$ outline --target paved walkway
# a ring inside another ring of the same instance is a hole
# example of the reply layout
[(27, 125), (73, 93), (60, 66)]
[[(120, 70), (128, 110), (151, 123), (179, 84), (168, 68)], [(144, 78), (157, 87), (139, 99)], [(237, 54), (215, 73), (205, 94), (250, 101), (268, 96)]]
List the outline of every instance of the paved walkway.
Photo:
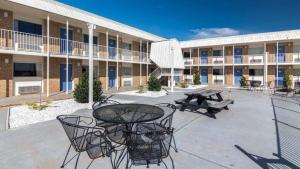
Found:
[[(269, 96), (255, 92), (233, 90), (230, 97), (235, 100), (234, 105), (229, 105), (229, 111), (225, 110), (217, 114), (215, 119), (210, 118), (200, 113), (196, 113), (185, 111), (184, 112), (176, 111), (173, 123), (176, 129), (175, 136), (180, 151), (177, 153), (172, 152), (176, 169), (227, 169), (231, 168), (244, 169), (259, 169), (261, 167), (234, 146), (236, 145), (242, 147), (253, 154), (258, 154), (267, 158), (274, 158), (272, 154), (277, 152), (276, 136), (273, 110)], [(23, 169), (50, 169), (59, 168), (68, 146), (69, 142), (60, 124), (55, 120), (30, 125), (0, 133), (0, 147), (1, 151), (0, 158), (0, 169), (19, 169), (21, 165)], [(183, 92), (174, 92), (167, 96), (156, 98), (151, 98), (120, 95), (114, 97), (121, 100), (134, 101), (140, 103), (152, 104), (162, 102), (168, 102), (173, 103), (174, 100), (184, 97)], [(98, 159), (92, 164), (91, 168), (111, 169), (109, 159)], [(81, 157), (78, 168), (85, 168), (90, 161), (85, 152)], [(91, 116), (91, 111), (87, 110), (80, 110), (75, 113)], [(73, 168), (75, 163), (72, 163), (65, 168)], [(132, 167), (135, 169), (146, 168), (145, 167)], [(150, 166), (155, 169), (164, 167)], [(168, 165), (170, 160), (166, 160)]]

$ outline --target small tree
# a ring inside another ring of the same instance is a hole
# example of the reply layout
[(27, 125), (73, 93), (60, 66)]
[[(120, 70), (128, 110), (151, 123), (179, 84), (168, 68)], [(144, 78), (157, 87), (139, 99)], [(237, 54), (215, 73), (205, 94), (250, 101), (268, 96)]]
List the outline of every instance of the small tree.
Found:
[(247, 81), (246, 83), (247, 80), (245, 76), (243, 76), (240, 81), (240, 86), (243, 87), (247, 86)]
[(198, 71), (194, 74), (194, 80), (193, 80), (195, 85), (200, 85), (201, 84), (200, 79), (200, 75)]
[(289, 74), (287, 73), (285, 73), (283, 81), (283, 87), (286, 89), (290, 90), (292, 87), (292, 80)]
[(159, 80), (159, 78), (158, 80), (155, 76), (151, 75), (148, 82), (148, 90), (151, 91), (160, 91), (161, 89), (161, 84)]
[[(82, 73), (79, 79), (79, 83), (76, 87), (74, 91), (73, 95), (76, 101), (80, 103), (88, 103), (89, 99), (89, 81), (88, 74), (89, 73), (86, 72)], [(93, 83), (93, 100), (95, 101), (99, 101), (103, 99), (102, 92), (103, 94), (102, 90), (101, 81), (100, 83), (99, 79), (94, 76)]]

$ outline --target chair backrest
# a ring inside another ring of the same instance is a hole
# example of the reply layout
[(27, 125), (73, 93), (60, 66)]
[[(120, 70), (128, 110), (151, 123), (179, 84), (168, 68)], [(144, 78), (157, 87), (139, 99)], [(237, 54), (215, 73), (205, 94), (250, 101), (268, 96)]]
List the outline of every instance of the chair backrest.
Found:
[[(57, 119), (61, 124), (74, 149), (78, 152), (81, 152), (86, 150), (86, 142), (85, 137), (87, 133), (93, 130), (93, 128), (88, 126), (90, 124), (92, 124), (93, 120), (88, 118), (88, 117), (79, 116), (71, 115), (59, 115), (61, 116), (57, 116)], [(87, 119), (92, 120), (89, 122), (85, 121), (85, 118), (87, 121)]]
[(119, 102), (114, 100), (109, 99), (105, 99), (99, 102), (95, 102), (92, 106), (93, 111), (94, 110), (100, 107), (108, 105), (117, 104), (121, 104)]
[(126, 144), (129, 155), (129, 158), (133, 161), (133, 165), (137, 161), (139, 164), (143, 164), (158, 163), (164, 158), (168, 157), (169, 155), (171, 144), (173, 132), (173, 129), (167, 129), (163, 130), (155, 130), (151, 131), (147, 130), (146, 132), (144, 131), (137, 131), (125, 132), (126, 138)]
[(177, 107), (175, 105), (168, 103), (160, 103), (155, 105), (163, 109), (164, 111), (164, 115), (161, 119), (160, 117), (160, 121), (159, 123), (163, 126), (167, 128), (171, 128), (172, 127), (173, 117), (173, 116), (176, 111)]
[(99, 131), (93, 132), (91, 132), (87, 133), (86, 138), (87, 146), (86, 144), (86, 149), (88, 156), (92, 159), (96, 159), (100, 157), (109, 156), (110, 156), (110, 151), (112, 150), (112, 146), (110, 142), (106, 139), (106, 137), (104, 133), (98, 130)]

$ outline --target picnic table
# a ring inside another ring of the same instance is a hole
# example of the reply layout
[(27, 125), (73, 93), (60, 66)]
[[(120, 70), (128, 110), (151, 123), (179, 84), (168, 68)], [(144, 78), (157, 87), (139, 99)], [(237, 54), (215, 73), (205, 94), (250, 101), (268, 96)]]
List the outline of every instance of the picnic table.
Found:
[[(180, 104), (181, 105), (181, 109), (179, 110), (183, 111), (187, 108), (188, 108), (192, 111), (195, 111), (201, 108), (206, 109), (208, 113), (214, 113), (217, 111), (224, 109), (228, 109), (228, 105), (231, 104), (233, 104), (233, 100), (229, 99), (224, 100), (221, 94), (223, 91), (221, 90), (205, 89), (195, 91), (186, 93), (185, 94), (187, 97), (183, 99), (177, 100), (175, 102), (176, 104)], [(213, 101), (218, 103), (213, 104), (208, 102), (208, 101)], [(196, 102), (191, 102), (194, 100), (196, 100)]]

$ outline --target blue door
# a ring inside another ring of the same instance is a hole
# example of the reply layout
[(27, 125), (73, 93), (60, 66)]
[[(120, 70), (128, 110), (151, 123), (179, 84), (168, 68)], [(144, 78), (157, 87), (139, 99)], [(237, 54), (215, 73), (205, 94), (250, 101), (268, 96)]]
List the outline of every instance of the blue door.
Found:
[(109, 71), (108, 69), (109, 73), (109, 87), (115, 87), (116, 72), (116, 67), (114, 66), (109, 66)]
[(109, 59), (115, 59), (116, 57), (116, 40), (114, 39), (109, 39), (109, 43), (108, 41), (109, 45)]
[(243, 63), (242, 62), (243, 50), (243, 48), (235, 48), (234, 51), (234, 63), (239, 64)]
[[(67, 40), (66, 30), (65, 28), (61, 28), (60, 31), (60, 50), (61, 54), (66, 54), (67, 52), (67, 43), (66, 38)], [(73, 31), (71, 30), (69, 30), (68, 39), (69, 37), (68, 46), (69, 50), (68, 48), (69, 53), (72, 53), (72, 49), (73, 49), (71, 40), (72, 41), (73, 39)]]
[(68, 82), (66, 79), (66, 64), (61, 64), (60, 67), (60, 91), (72, 90), (72, 66), (70, 63), (68, 66)]
[(236, 85), (240, 84), (240, 81), (242, 77), (242, 69), (235, 69), (234, 72), (234, 79), (235, 85)]
[(278, 56), (277, 53), (277, 46), (275, 46), (275, 53), (276, 53), (275, 57), (279, 56), (278, 57), (278, 63), (284, 63), (285, 61), (285, 46), (278, 46)]
[(175, 76), (174, 80), (175, 78), (175, 82), (179, 82), (180, 80), (180, 76)]
[(283, 85), (284, 73), (285, 73), (283, 68), (279, 68), (278, 70), (278, 74), (277, 81), (278, 87), (282, 87)]
[(208, 51), (201, 51), (201, 64), (208, 64)]
[(208, 70), (206, 69), (201, 69), (201, 79), (200, 77), (201, 81), (202, 84), (207, 84), (208, 82)]

